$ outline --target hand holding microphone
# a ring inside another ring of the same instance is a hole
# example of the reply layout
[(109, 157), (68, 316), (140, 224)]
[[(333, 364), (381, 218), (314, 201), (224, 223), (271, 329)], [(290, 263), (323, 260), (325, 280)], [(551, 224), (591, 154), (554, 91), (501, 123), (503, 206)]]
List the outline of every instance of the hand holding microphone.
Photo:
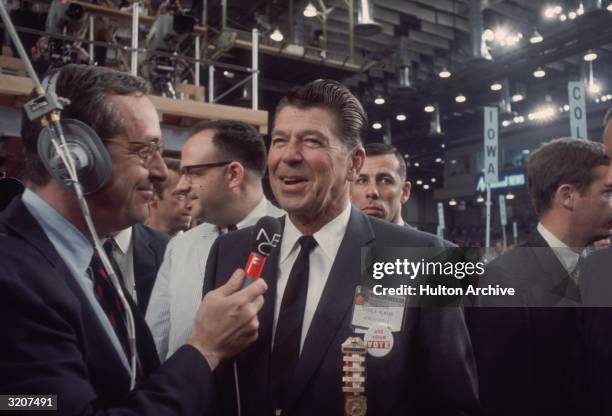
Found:
[(266, 259), (277, 246), (280, 239), (280, 224), (276, 219), (269, 217), (263, 217), (256, 224), (253, 231), (252, 249), (245, 270), (237, 269), (225, 284), (207, 294), (199, 308), (196, 315), (192, 334), (187, 343), (198, 349), (204, 356), (208, 362), (211, 369), (215, 368), (222, 360), (233, 357), (256, 340), (258, 335), (259, 322), (257, 315), (264, 303), (263, 294), (267, 289), (267, 285), (264, 280), (260, 278)]

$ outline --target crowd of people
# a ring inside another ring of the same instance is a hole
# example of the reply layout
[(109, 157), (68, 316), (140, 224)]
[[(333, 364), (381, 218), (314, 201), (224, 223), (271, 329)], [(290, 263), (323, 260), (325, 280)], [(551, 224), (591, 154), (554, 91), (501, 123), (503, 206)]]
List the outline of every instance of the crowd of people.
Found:
[[(69, 65), (55, 71), (57, 94), (70, 100), (61, 118), (79, 120), (92, 128), (111, 161), (108, 178), (85, 196), (92, 219), (120, 285), (115, 286), (101, 262), (77, 196), (48, 169), (37, 143), (43, 136), (41, 124), (22, 117), (25, 189), (0, 212), (0, 327), (3, 331), (3, 347), (0, 353), (0, 395), (54, 394), (59, 414), (246, 415), (364, 415), (366, 410), (353, 396), (364, 395), (368, 415), (410, 414), (427, 415), (606, 415), (612, 408), (608, 389), (612, 386), (610, 308), (579, 308), (584, 305), (609, 306), (612, 290), (605, 273), (612, 261), (609, 248), (587, 253), (586, 248), (612, 234), (612, 111), (606, 116), (605, 143), (563, 137), (543, 144), (530, 157), (527, 169), (530, 195), (540, 221), (525, 244), (501, 254), (488, 264), (496, 283), (514, 287), (518, 294), (510, 307), (499, 307), (486, 298), (476, 300), (475, 307), (403, 308), (402, 327), (393, 329), (393, 344), (385, 356), (366, 358), (365, 391), (343, 392), (342, 344), (355, 333), (353, 310), (356, 289), (362, 285), (361, 248), (422, 247), (443, 251), (456, 245), (410, 226), (401, 218), (402, 206), (410, 197), (411, 185), (401, 153), (388, 144), (364, 144), (368, 123), (362, 105), (342, 83), (320, 79), (290, 90), (275, 109), (269, 150), (256, 128), (235, 120), (205, 121), (192, 126), (178, 160), (161, 157), (164, 146), (157, 111), (147, 96), (148, 84), (139, 78), (104, 67)], [(279, 218), (281, 229), (279, 248), (266, 260), (261, 279), (245, 285), (244, 265), (251, 251), (253, 225), (264, 215)], [(275, 203), (265, 197), (261, 180), (267, 172)], [(79, 179), (87, 184), (94, 172), (81, 170)]]

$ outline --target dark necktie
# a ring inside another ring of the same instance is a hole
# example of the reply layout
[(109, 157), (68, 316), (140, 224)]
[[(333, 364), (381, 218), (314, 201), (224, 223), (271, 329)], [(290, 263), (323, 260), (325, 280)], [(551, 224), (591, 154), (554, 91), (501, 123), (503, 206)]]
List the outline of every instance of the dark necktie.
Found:
[(98, 301), (108, 318), (114, 330), (128, 360), (130, 356), (130, 349), (124, 307), (117, 292), (110, 279), (97, 252), (95, 250), (90, 265), (90, 272), (94, 285), (94, 292)]
[(309, 254), (317, 245), (316, 240), (311, 236), (303, 236), (298, 239), (301, 249), (291, 270), (283, 296), (276, 329), (272, 354), (271, 375), (272, 392), (276, 408), (280, 409), (285, 408), (288, 391), (293, 380), (294, 372), (299, 358), (302, 327), (308, 287), (309, 263)]

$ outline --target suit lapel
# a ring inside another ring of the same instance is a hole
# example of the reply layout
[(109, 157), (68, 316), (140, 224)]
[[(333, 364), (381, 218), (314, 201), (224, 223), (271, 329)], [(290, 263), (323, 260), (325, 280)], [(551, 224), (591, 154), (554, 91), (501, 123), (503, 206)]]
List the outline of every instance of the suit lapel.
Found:
[(151, 247), (151, 243), (144, 232), (143, 233), (137, 224), (133, 228), (132, 240), (133, 254), (133, 270), (136, 289), (137, 305), (145, 305), (146, 301), (143, 294), (147, 293), (147, 286), (153, 286), (149, 284), (151, 276), (155, 277), (157, 270), (157, 256), (155, 250)]
[(117, 351), (111, 342), (90, 303), (83, 291), (51, 242), (46, 236), (43, 230), (35, 219), (31, 215), (20, 199), (15, 199), (5, 214), (7, 218), (6, 225), (23, 238), (29, 244), (33, 246), (48, 260), (54, 271), (54, 275), (62, 280), (80, 303), (81, 307), (87, 349), (84, 358), (90, 367), (94, 378), (98, 376), (102, 379), (110, 372), (117, 375), (114, 388), (126, 392), (129, 388), (129, 375), (121, 361)]
[(340, 246), (329, 275), (303, 346), (296, 370), (293, 386), (289, 394), (289, 402), (292, 403), (296, 401), (319, 366), (336, 335), (342, 328), (341, 324), (351, 309), (355, 287), (360, 284), (360, 262), (356, 257), (361, 251), (361, 247), (369, 244), (374, 240), (375, 236), (365, 215), (353, 207), (344, 237)]
[[(542, 293), (542, 289), (536, 285), (532, 285), (532, 295), (537, 298), (544, 296), (554, 295), (558, 297), (562, 300), (576, 301), (580, 302), (580, 293), (576, 284), (565, 269), (551, 247), (546, 242), (539, 232), (535, 231), (530, 237), (527, 244), (534, 249), (533, 251), (543, 275), (543, 283), (547, 293)], [(542, 304), (550, 303), (542, 298)]]

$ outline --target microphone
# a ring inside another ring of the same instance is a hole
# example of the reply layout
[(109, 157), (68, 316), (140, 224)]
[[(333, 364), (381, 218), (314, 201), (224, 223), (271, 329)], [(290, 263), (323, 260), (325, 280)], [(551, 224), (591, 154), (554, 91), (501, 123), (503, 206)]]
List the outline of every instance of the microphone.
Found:
[(264, 216), (258, 220), (253, 230), (253, 237), (251, 247), (251, 251), (246, 264), (245, 269), (246, 278), (243, 287), (247, 286), (256, 280), (260, 277), (267, 258), (275, 249), (280, 241), (281, 233), (281, 227), (278, 220), (269, 216)]

